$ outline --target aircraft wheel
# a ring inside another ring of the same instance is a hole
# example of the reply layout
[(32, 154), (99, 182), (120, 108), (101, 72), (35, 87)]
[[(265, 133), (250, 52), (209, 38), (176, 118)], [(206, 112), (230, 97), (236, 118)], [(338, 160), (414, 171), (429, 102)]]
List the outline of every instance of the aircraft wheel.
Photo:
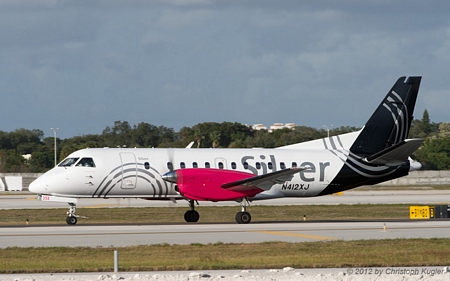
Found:
[(251, 217), (250, 213), (246, 212), (238, 212), (235, 217), (237, 223), (240, 224), (246, 224), (250, 223), (251, 219)]
[(77, 218), (74, 216), (68, 216), (66, 219), (66, 223), (69, 225), (75, 225), (77, 222)]
[(184, 216), (186, 222), (197, 222), (199, 219), (199, 213), (197, 211), (193, 210), (190, 210), (186, 212)]
[(241, 212), (237, 212), (239, 213), (236, 213), (235, 219), (238, 224), (242, 224), (241, 216)]

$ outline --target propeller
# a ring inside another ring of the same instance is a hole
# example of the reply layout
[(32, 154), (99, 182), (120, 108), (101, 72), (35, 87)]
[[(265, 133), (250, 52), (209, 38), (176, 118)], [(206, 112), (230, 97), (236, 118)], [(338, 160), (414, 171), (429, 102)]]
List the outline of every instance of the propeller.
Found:
[(169, 172), (168, 172), (163, 175), (162, 174), (162, 179), (168, 182), (172, 183), (176, 183), (177, 181), (177, 175), (175, 169), (174, 171), (173, 158), (174, 152), (172, 148), (170, 148), (167, 153), (168, 157), (167, 167), (169, 170)]
[[(168, 150), (167, 156), (168, 154), (168, 166), (169, 172), (168, 172), (163, 175), (162, 174), (162, 179), (168, 182), (175, 183), (177, 183), (177, 174), (175, 170), (174, 172), (173, 162), (174, 149), (170, 148)], [(187, 149), (191, 149), (194, 143), (194, 141), (190, 142), (186, 148)]]
[(175, 183), (177, 183), (177, 175), (176, 171), (170, 171), (168, 172), (163, 175), (162, 174), (162, 179), (168, 182)]

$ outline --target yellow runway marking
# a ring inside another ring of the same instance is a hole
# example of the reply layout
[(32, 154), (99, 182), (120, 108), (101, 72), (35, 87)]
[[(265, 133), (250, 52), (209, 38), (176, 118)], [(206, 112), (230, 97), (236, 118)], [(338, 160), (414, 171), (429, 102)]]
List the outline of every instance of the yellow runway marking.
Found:
[(27, 200), (36, 200), (36, 198), (27, 198)]
[(254, 232), (265, 234), (276, 235), (284, 236), (297, 237), (310, 239), (319, 240), (339, 240), (336, 238), (324, 236), (321, 236), (305, 234), (288, 232), (277, 231), (255, 230)]

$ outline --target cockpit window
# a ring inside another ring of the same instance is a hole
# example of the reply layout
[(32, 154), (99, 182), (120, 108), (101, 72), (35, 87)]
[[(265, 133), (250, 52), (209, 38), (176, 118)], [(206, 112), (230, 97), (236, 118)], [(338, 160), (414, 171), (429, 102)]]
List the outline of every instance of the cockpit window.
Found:
[(67, 158), (61, 162), (58, 166), (61, 167), (69, 167), (74, 165), (79, 158)]
[(95, 164), (92, 158), (83, 158), (75, 165), (78, 167), (95, 167)]

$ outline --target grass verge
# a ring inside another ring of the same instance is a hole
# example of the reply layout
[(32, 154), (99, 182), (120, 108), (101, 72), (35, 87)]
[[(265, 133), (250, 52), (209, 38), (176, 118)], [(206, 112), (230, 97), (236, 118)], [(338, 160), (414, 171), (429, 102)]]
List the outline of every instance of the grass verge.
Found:
[(237, 269), (252, 269), (281, 268), (289, 266), (295, 268), (329, 268), (352, 267), (382, 267), (441, 266), (448, 265), (448, 258), (450, 254), (450, 239), (435, 239), (401, 239), (315, 242), (292, 243), (276, 242), (270, 242), (254, 244), (226, 244), (220, 243), (210, 244), (172, 245), (167, 244), (116, 248), (55, 247), (37, 248), (21, 248), (13, 247), (0, 250), (0, 273), (7, 274), (13, 273), (72, 272), (113, 272), (113, 250), (119, 250), (119, 271), (194, 270)]
[[(280, 221), (303, 220), (304, 215), (309, 220), (341, 220), (364, 219), (409, 219), (409, 205), (405, 204), (356, 204), (354, 205), (310, 205), (288, 206), (251, 206), (248, 210), (252, 216), (252, 222), (273, 221)], [(161, 223), (165, 222), (184, 223), (184, 212), (189, 208), (171, 207), (148, 207), (144, 208), (77, 208), (77, 214), (88, 218), (86, 219), (80, 218), (77, 224), (126, 223)], [(0, 210), (0, 225), (24, 225), (27, 219), (31, 225), (42, 224), (65, 224), (65, 220), (67, 209), (16, 209), (12, 210)], [(235, 213), (239, 211), (240, 207), (210, 207), (200, 206), (195, 208), (200, 214), (200, 218), (199, 222), (235, 222)]]

